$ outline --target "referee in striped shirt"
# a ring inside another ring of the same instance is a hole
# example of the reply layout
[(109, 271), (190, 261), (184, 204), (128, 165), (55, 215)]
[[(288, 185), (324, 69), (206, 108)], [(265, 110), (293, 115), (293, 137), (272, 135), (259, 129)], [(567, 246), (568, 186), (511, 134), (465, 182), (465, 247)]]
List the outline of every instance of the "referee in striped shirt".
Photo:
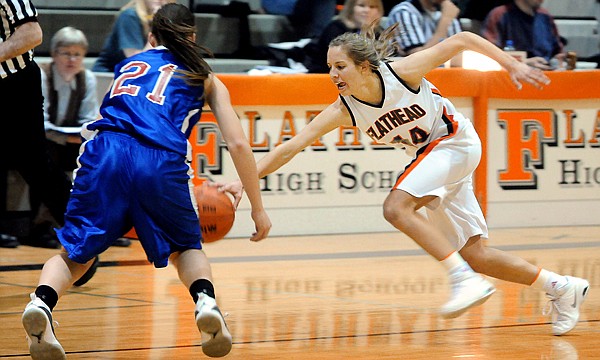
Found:
[(460, 21), (457, 20), (460, 10), (451, 0), (405, 0), (393, 7), (388, 16), (388, 26), (398, 24), (395, 38), (397, 44), (402, 52), (400, 55), (408, 55), (420, 50), (428, 48), (434, 45), (444, 39), (461, 31)]
[[(29, 186), (30, 192), (45, 204), (54, 218), (61, 226), (64, 222), (64, 216), (71, 186), (69, 179), (51, 160), (46, 147), (44, 126), (42, 89), (40, 69), (33, 60), (33, 48), (42, 42), (42, 31), (37, 20), (37, 11), (29, 0), (0, 0), (0, 224), (6, 224), (7, 180), (7, 170), (17, 170)], [(0, 247), (16, 247), (19, 243), (12, 235), (0, 234)], [(44, 244), (31, 243), (35, 246), (44, 246)]]

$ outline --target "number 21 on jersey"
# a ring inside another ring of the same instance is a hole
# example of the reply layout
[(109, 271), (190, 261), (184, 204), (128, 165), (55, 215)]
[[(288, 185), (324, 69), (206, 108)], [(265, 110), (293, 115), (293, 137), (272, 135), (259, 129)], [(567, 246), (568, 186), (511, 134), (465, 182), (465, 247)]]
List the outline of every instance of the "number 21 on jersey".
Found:
[[(121, 68), (122, 74), (116, 78), (110, 92), (110, 98), (121, 95), (138, 96), (141, 87), (132, 83), (132, 81), (145, 75), (150, 71), (151, 67), (148, 63), (140, 61), (132, 61)], [(164, 93), (168, 83), (172, 77), (173, 73), (177, 66), (173, 64), (166, 64), (157, 69), (160, 73), (154, 86), (152, 91), (147, 93), (145, 97), (150, 101), (157, 104), (162, 105), (165, 99)]]

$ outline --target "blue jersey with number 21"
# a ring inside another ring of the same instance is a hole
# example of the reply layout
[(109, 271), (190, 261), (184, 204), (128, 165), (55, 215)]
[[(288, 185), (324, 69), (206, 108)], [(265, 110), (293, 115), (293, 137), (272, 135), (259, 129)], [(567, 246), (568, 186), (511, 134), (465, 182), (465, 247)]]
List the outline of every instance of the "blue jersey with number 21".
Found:
[(134, 227), (149, 261), (157, 267), (167, 266), (169, 256), (174, 252), (201, 248), (201, 234), (196, 202), (193, 195), (191, 179), (193, 175), (190, 165), (188, 137), (193, 127), (199, 120), (203, 103), (204, 87), (186, 84), (182, 74), (176, 71), (184, 66), (163, 46), (129, 57), (116, 66), (114, 82), (100, 109), (102, 118), (86, 126), (93, 131), (81, 149), (64, 225), (56, 234), (72, 260), (79, 263), (86, 263), (110, 247), (116, 239)]
[(125, 133), (135, 138), (143, 144), (176, 152), (185, 156), (188, 150), (187, 141), (193, 127), (199, 120), (204, 102), (203, 97), (204, 87), (186, 84), (182, 74), (173, 70), (188, 70), (166, 48), (161, 46), (138, 54), (124, 60), (115, 67), (115, 78), (111, 88), (104, 98), (100, 111), (102, 118), (88, 125), (89, 130), (104, 130)]

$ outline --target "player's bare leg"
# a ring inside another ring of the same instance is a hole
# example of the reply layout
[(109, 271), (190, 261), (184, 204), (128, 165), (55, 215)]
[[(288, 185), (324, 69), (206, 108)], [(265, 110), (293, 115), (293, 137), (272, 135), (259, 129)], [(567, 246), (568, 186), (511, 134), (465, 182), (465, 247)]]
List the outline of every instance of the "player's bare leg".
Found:
[(207, 356), (214, 357), (221, 357), (226, 355), (231, 351), (232, 345), (232, 337), (225, 322), (224, 317), (216, 303), (212, 281), (212, 271), (208, 259), (202, 250), (191, 249), (180, 253), (173, 254), (170, 259), (177, 269), (179, 277), (182, 282), (190, 291), (196, 305), (195, 310), (195, 320), (202, 337), (202, 350)]
[(469, 239), (464, 247), (459, 251), (462, 257), (467, 261), (474, 271), (499, 279), (526, 285), (532, 285), (539, 272), (538, 267), (513, 254), (486, 246), (478, 235)]
[(65, 291), (69, 289), (75, 280), (79, 279), (92, 266), (94, 259), (84, 264), (80, 264), (69, 259), (67, 253), (63, 251), (59, 254), (47, 260), (43, 267), (39, 281), (39, 285), (49, 285), (58, 293), (59, 297), (63, 295)]
[(185, 251), (172, 254), (170, 260), (176, 268), (178, 272), (178, 275), (183, 284), (189, 289), (194, 281), (200, 278), (204, 278), (212, 281), (212, 270), (208, 259), (203, 250), (191, 249)]
[(401, 190), (395, 190), (390, 193), (384, 203), (384, 218), (398, 229), (410, 237), (427, 252), (443, 264), (447, 270), (452, 288), (452, 293), (448, 302), (442, 306), (441, 315), (447, 318), (457, 317), (473, 306), (483, 303), (495, 292), (494, 286), (480, 275), (474, 272), (447, 240), (441, 232), (422, 215), (416, 211), (436, 198), (432, 196), (417, 198)]

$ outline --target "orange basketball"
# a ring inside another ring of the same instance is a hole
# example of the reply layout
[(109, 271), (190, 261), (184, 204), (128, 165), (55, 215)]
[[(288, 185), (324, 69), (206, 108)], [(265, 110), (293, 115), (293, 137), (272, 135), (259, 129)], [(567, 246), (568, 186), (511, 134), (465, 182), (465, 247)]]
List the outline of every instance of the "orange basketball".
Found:
[(195, 186), (194, 192), (198, 206), (199, 214), (199, 219), (204, 243), (217, 241), (225, 237), (233, 225), (235, 217), (235, 210), (232, 202), (228, 195), (217, 190), (217, 187), (211, 186)]

